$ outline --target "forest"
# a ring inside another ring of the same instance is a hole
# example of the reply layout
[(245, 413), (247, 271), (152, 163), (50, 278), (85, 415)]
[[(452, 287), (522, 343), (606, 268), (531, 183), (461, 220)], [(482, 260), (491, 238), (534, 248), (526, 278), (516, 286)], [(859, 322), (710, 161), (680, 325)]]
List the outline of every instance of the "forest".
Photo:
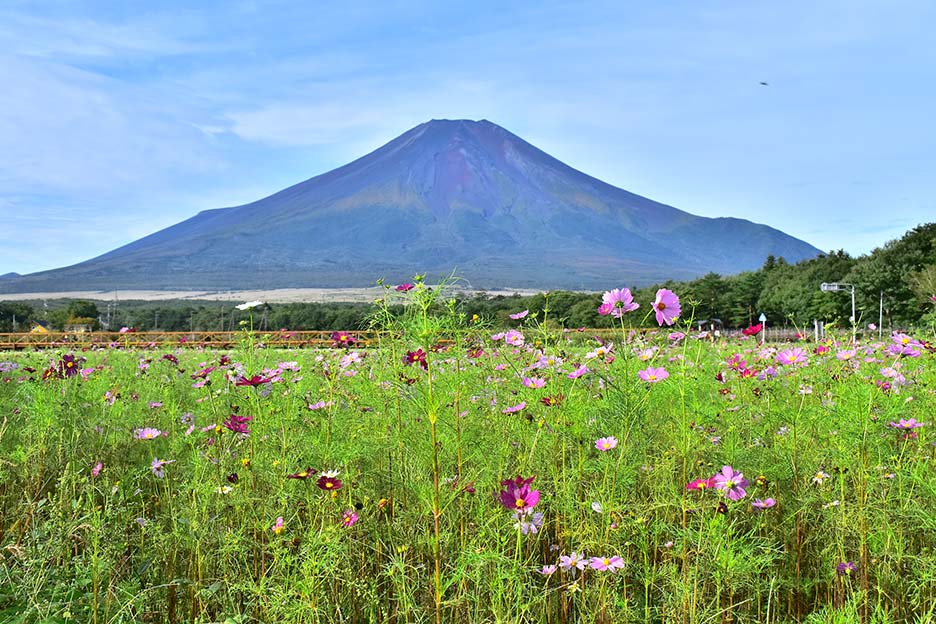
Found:
[[(607, 289), (629, 287), (646, 311), (658, 288), (669, 288), (679, 294), (695, 323), (712, 323), (724, 328), (742, 328), (755, 324), (762, 313), (773, 327), (806, 327), (816, 320), (840, 326), (850, 326), (852, 300), (849, 291), (823, 292), (819, 284), (830, 282), (854, 285), (856, 325), (880, 324), (888, 328), (926, 327), (936, 322), (936, 222), (921, 225), (865, 255), (854, 257), (841, 250), (824, 253), (813, 259), (792, 264), (779, 257), (768, 256), (760, 269), (729, 276), (711, 273), (689, 282), (670, 282), (635, 288), (625, 281), (608, 283)], [(33, 322), (43, 320), (53, 329), (62, 329), (68, 323), (87, 322), (96, 330), (133, 327), (139, 330), (186, 331), (233, 330), (250, 318), (258, 329), (322, 330), (365, 329), (374, 307), (364, 303), (309, 303), (269, 304), (244, 312), (225, 302), (120, 302), (120, 306), (77, 300), (0, 302), (0, 332), (27, 331)], [(495, 327), (510, 325), (509, 315), (527, 309), (537, 320), (572, 328), (609, 326), (613, 319), (595, 314), (602, 293), (557, 291), (529, 296), (455, 296), (459, 312)], [(632, 323), (651, 325), (653, 321), (638, 313)], [(391, 311), (400, 314), (402, 307), (391, 307)]]

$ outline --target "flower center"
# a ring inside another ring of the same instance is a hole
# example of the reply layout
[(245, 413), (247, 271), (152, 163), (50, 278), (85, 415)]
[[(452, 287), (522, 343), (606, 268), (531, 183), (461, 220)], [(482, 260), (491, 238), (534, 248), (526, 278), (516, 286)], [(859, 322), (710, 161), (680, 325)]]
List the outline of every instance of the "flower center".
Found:
[(525, 501), (521, 498), (517, 498), (515, 502), (515, 506), (519, 509), (525, 507), (526, 505)]
[(665, 303), (661, 301), (656, 306), (658, 310), (662, 311), (666, 308), (666, 304)]
[(727, 489), (730, 489), (735, 487), (735, 482), (732, 480), (730, 479), (726, 481), (726, 485), (725, 483)]

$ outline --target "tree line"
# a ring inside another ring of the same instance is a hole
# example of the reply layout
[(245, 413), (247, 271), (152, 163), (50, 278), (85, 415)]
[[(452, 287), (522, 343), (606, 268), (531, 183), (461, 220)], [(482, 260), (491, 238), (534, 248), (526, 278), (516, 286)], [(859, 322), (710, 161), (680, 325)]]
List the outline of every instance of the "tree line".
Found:
[[(726, 277), (712, 272), (689, 282), (669, 282), (631, 289), (642, 308), (628, 316), (630, 325), (655, 324), (647, 315), (658, 288), (669, 288), (681, 296), (685, 318), (690, 314), (695, 323), (716, 324), (725, 328), (742, 328), (754, 324), (763, 313), (772, 327), (804, 327), (816, 320), (850, 327), (851, 299), (848, 292), (820, 292), (822, 282), (850, 283), (855, 286), (855, 316), (859, 327), (878, 322), (881, 315), (884, 327), (934, 326), (936, 319), (936, 222), (919, 226), (865, 255), (855, 258), (840, 249), (792, 265), (780, 257), (768, 256), (760, 269)], [(374, 306), (361, 303), (298, 303), (266, 305), (242, 312), (223, 302), (123, 302), (119, 308), (108, 304), (104, 311), (90, 301), (73, 301), (39, 307), (37, 303), (0, 302), (0, 331), (27, 330), (31, 321), (46, 320), (55, 330), (77, 320), (92, 320), (95, 329), (117, 329), (124, 326), (140, 330), (185, 331), (237, 330), (241, 322), (251, 320), (258, 330), (348, 330), (365, 328)], [(508, 315), (528, 309), (527, 323), (534, 319), (568, 327), (610, 327), (615, 319), (596, 315), (602, 294), (560, 291), (532, 295), (458, 297), (457, 308), (468, 322), (480, 322), (495, 328), (517, 325)], [(608, 289), (632, 285), (609, 282)], [(401, 314), (401, 305), (390, 310)]]

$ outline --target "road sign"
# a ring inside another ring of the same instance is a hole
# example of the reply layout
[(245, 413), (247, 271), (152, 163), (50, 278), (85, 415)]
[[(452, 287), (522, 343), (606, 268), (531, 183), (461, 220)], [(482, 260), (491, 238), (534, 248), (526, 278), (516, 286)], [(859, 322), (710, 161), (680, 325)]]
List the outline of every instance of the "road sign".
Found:
[(767, 318), (765, 314), (763, 313), (761, 313), (758, 319), (761, 323), (762, 323), (766, 322)]

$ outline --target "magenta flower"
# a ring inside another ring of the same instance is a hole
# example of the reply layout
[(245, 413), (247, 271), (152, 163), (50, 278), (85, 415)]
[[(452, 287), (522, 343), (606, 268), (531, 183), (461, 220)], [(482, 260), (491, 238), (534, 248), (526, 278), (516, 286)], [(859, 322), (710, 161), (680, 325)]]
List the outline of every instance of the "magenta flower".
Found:
[(728, 498), (733, 501), (737, 501), (746, 496), (746, 488), (749, 484), (748, 480), (744, 479), (743, 473), (737, 472), (730, 466), (726, 465), (721, 472), (714, 475), (714, 487), (722, 492)]
[(926, 425), (926, 423), (916, 421), (913, 417), (909, 419), (901, 419), (897, 422), (892, 421), (888, 423), (888, 426), (896, 429), (905, 430), (911, 430), (922, 427)]
[(621, 289), (615, 289), (605, 292), (602, 298), (602, 303), (597, 310), (600, 315), (611, 315), (618, 319), (626, 313), (638, 309), (640, 305), (633, 301), (633, 297), (631, 291), (626, 288)]
[(508, 407), (502, 410), (502, 413), (508, 414), (518, 412), (526, 408), (526, 402), (522, 402), (516, 405)]
[(667, 325), (672, 325), (681, 312), (680, 302), (678, 296), (668, 289), (661, 289), (657, 291), (656, 298), (653, 305), (657, 322), (661, 327), (664, 323)]
[(514, 479), (504, 481), (500, 484), (506, 488), (500, 492), (500, 500), (503, 506), (509, 510), (516, 512), (526, 513), (530, 512), (539, 501), (540, 497), (540, 492), (536, 490), (531, 490), (530, 485), (535, 477), (524, 479), (521, 475)]
[(414, 284), (408, 282), (395, 286), (395, 290), (399, 292), (407, 292), (414, 288)]
[(715, 482), (714, 477), (711, 477), (707, 479), (697, 479), (685, 485), (687, 490), (691, 490), (704, 491), (715, 487)]
[(611, 571), (613, 574), (618, 569), (624, 568), (625, 564), (622, 558), (618, 556), (609, 557), (592, 557), (590, 561), (590, 567), (598, 571)]
[(660, 367), (661, 368), (648, 367), (647, 369), (638, 371), (638, 376), (644, 381), (650, 383), (655, 383), (668, 378), (669, 374), (664, 368)]
[(344, 527), (348, 528), (352, 527), (358, 520), (360, 518), (353, 508), (349, 508), (342, 514), (341, 523)]
[(240, 416), (236, 414), (230, 414), (227, 420), (222, 423), (224, 427), (236, 434), (242, 434), (246, 435), (250, 433), (247, 427), (247, 423), (251, 421), (253, 417), (251, 416)]
[(586, 374), (591, 371), (584, 365), (581, 365), (573, 371), (566, 376), (570, 379), (577, 379), (582, 376)]
[(612, 436), (600, 438), (595, 441), (595, 448), (601, 451), (607, 451), (613, 449), (617, 446), (618, 442), (616, 438)]
[(514, 313), (515, 314), (510, 314), (509, 317), (510, 318), (514, 320), (519, 320), (524, 318), (528, 315), (529, 311), (530, 310), (523, 310), (522, 312)]
[(752, 503), (752, 508), (756, 510), (763, 510), (771, 508), (775, 506), (776, 502), (773, 498), (767, 498), (762, 500), (760, 499), (755, 499)]
[(91, 475), (94, 479), (95, 478), (99, 475), (103, 467), (103, 463), (99, 461), (95, 465), (91, 470)]

